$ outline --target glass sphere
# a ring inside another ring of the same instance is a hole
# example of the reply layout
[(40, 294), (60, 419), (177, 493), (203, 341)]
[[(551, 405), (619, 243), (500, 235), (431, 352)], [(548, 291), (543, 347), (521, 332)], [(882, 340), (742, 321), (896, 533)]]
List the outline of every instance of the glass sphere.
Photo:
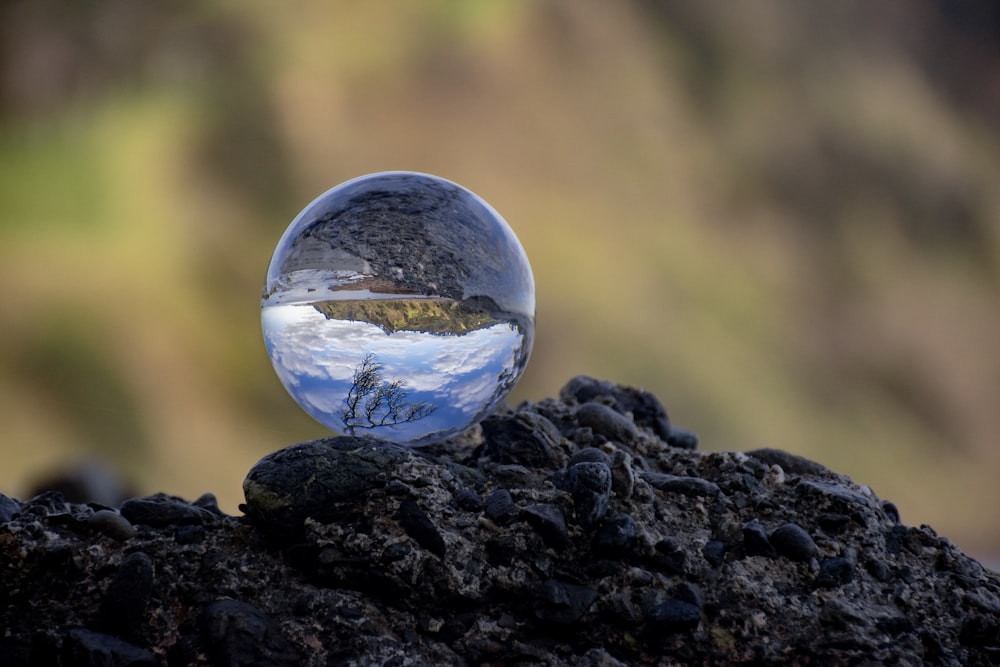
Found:
[(414, 172), (383, 172), (352, 179), (322, 194), (296, 217), (280, 239), (270, 263), (262, 299), (262, 326), (266, 348), (279, 379), (296, 402), (315, 419), (339, 434), (375, 437), (416, 447), (445, 439), (478, 422), (509, 393), (524, 371), (533, 344), (535, 304), (533, 275), (525, 253), (511, 228), (490, 205), (470, 191), (446, 179)]

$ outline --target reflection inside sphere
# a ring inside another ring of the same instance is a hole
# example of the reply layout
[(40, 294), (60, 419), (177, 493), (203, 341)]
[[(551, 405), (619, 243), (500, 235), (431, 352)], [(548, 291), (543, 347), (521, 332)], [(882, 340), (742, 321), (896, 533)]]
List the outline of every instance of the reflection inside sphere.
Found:
[(262, 324), (267, 351), (282, 384), (306, 412), (337, 433), (375, 437), (419, 446), (446, 438), (474, 424), (507, 395), (524, 371), (533, 340), (534, 284), (528, 260), (511, 229), (491, 207), (466, 189), (437, 177), (406, 172), (393, 172), (363, 177), (334, 188), (307, 207), (285, 232), (272, 258), (262, 301)]

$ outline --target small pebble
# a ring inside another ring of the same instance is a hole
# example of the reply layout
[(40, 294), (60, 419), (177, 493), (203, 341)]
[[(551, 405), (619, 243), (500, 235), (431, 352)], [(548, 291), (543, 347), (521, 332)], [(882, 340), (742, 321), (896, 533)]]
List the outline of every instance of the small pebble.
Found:
[(303, 664), (304, 656), (285, 638), (279, 625), (271, 618), (248, 603), (237, 600), (223, 599), (208, 604), (204, 609), (201, 616), (202, 635), (213, 663), (221, 665), (267, 665), (271, 667), (296, 667)]
[(683, 546), (676, 538), (670, 537), (665, 537), (656, 543), (654, 549), (655, 553), (651, 557), (651, 562), (660, 570), (672, 574), (683, 574), (685, 570), (685, 565), (687, 561), (687, 554)]
[(612, 455), (610, 464), (612, 476), (612, 490), (618, 497), (624, 500), (630, 499), (633, 493), (635, 484), (635, 475), (633, 471), (633, 463), (631, 455), (621, 449), (616, 449)]
[(756, 520), (752, 520), (743, 526), (743, 540), (745, 552), (747, 556), (757, 556), (776, 557), (777, 553), (774, 547), (770, 542), (766, 531), (761, 523)]
[(531, 468), (554, 466), (560, 461), (557, 448), (562, 436), (558, 430), (548, 419), (534, 412), (519, 412), (514, 414), (504, 415), (493, 414), (484, 419), (481, 425), (485, 442), (481, 455), (496, 463), (518, 464)]
[(886, 514), (894, 523), (899, 524), (901, 520), (899, 511), (896, 505), (889, 501), (883, 501), (882, 506), (883, 510)]
[(658, 632), (677, 632), (690, 631), (696, 629), (701, 621), (701, 611), (698, 606), (687, 601), (674, 598), (671, 598), (655, 606), (647, 616), (648, 623)]
[(177, 527), (174, 533), (175, 542), (180, 545), (187, 545), (198, 544), (204, 541), (206, 534), (205, 527), (197, 525), (183, 525)]
[(563, 512), (558, 506), (551, 504), (536, 504), (523, 509), (521, 515), (535, 531), (540, 535), (547, 546), (554, 549), (560, 550), (568, 546), (569, 542), (568, 532)]
[(542, 583), (537, 592), (533, 609), (535, 617), (541, 621), (562, 625), (569, 625), (578, 621), (599, 597), (598, 592), (586, 586), (549, 579)]
[(571, 467), (576, 464), (588, 462), (593, 463), (602, 463), (606, 465), (610, 464), (608, 456), (603, 450), (593, 447), (586, 447), (577, 452), (570, 457), (567, 466)]
[(201, 524), (212, 521), (217, 517), (211, 512), (181, 500), (160, 494), (146, 498), (135, 498), (127, 500), (121, 505), (120, 511), (121, 515), (134, 525), (148, 525), (156, 527), (178, 524)]
[(106, 509), (102, 509), (97, 511), (88, 518), (88, 523), (99, 531), (109, 536), (119, 540), (126, 540), (134, 536), (138, 530), (124, 517), (117, 511)]
[(216, 496), (212, 493), (206, 492), (193, 501), (192, 505), (206, 510), (219, 517), (224, 517), (227, 515), (219, 508)]
[(726, 546), (725, 542), (718, 540), (711, 540), (706, 543), (702, 549), (702, 555), (709, 564), (714, 567), (719, 567), (724, 561)]
[(5, 523), (11, 521), (13, 518), (21, 513), (21, 507), (19, 502), (12, 498), (0, 493), (0, 523)]
[(593, 402), (588, 402), (578, 407), (576, 414), (580, 424), (592, 428), (594, 432), (603, 435), (611, 440), (623, 443), (631, 443), (638, 439), (639, 432), (635, 424), (625, 416), (604, 404)]
[(695, 477), (679, 476), (653, 472), (643, 472), (639, 476), (657, 490), (695, 497), (714, 496), (720, 495), (721, 491), (718, 485), (710, 481)]
[(620, 514), (608, 520), (597, 530), (591, 543), (591, 548), (595, 555), (606, 558), (620, 558), (626, 555), (632, 548), (636, 540), (638, 532), (634, 519), (628, 514)]
[(400, 504), (398, 512), (398, 519), (405, 532), (421, 546), (431, 553), (443, 559), (446, 553), (446, 545), (442, 536), (434, 524), (417, 502), (411, 498), (405, 498)]
[(694, 605), (699, 609), (703, 608), (705, 603), (703, 590), (696, 584), (691, 582), (685, 581), (678, 584), (674, 587), (673, 594), (674, 598), (687, 602)]
[(502, 524), (507, 522), (517, 514), (518, 510), (509, 491), (505, 489), (495, 489), (485, 501), (484, 512), (489, 519)]
[(117, 634), (127, 636), (132, 634), (142, 623), (146, 606), (152, 592), (154, 580), (154, 568), (152, 560), (146, 553), (140, 551), (129, 554), (122, 560), (109, 585), (100, 605), (100, 614), (105, 628)]
[(573, 496), (575, 516), (579, 524), (586, 529), (594, 528), (604, 517), (609, 505), (612, 482), (611, 472), (607, 464), (603, 462), (582, 462), (569, 467), (565, 479), (565, 489)]
[(746, 452), (746, 454), (769, 465), (779, 465), (787, 474), (800, 475), (808, 474), (813, 475), (822, 474), (828, 470), (820, 464), (798, 455), (792, 454), (783, 450), (774, 448), (762, 448)]
[(631, 413), (635, 425), (649, 428), (660, 440), (669, 441), (671, 427), (667, 413), (659, 399), (650, 392), (637, 388), (619, 385), (585, 376), (576, 376), (560, 392), (560, 397), (567, 400), (573, 400), (581, 404), (596, 400), (610, 401), (619, 413)]
[(853, 574), (854, 564), (850, 559), (842, 557), (837, 557), (824, 560), (820, 564), (819, 572), (814, 581), (815, 586), (819, 588), (836, 588), (849, 582), (853, 579)]
[(696, 450), (699, 442), (698, 436), (694, 433), (685, 429), (671, 425), (666, 439), (667, 444), (673, 447), (686, 450)]
[(483, 500), (479, 493), (472, 489), (465, 488), (457, 492), (454, 497), (456, 506), (460, 509), (471, 512), (479, 512), (483, 510), (485, 505)]
[(770, 534), (769, 541), (778, 553), (793, 561), (802, 562), (810, 560), (817, 552), (817, 547), (811, 536), (800, 525), (793, 523), (785, 523)]
[(81, 667), (103, 667), (107, 665), (127, 665), (131, 667), (155, 667), (160, 664), (153, 652), (135, 645), (115, 636), (80, 627), (71, 627), (66, 630), (62, 640), (62, 653), (70, 658), (72, 662), (60, 663), (77, 665)]

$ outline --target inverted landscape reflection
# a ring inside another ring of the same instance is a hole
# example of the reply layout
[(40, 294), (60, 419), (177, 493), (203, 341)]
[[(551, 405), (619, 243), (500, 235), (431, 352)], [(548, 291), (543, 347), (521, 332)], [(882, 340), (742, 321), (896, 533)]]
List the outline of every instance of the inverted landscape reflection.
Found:
[[(510, 391), (526, 361), (529, 340), (516, 321), (502, 321), (458, 334), (403, 330), (387, 331), (384, 327), (365, 321), (330, 318), (317, 304), (299, 303), (264, 307), (262, 314), (265, 345), (282, 383), (297, 402), (316, 420), (339, 433), (376, 437), (416, 445), (437, 441), (459, 432), (478, 419)], [(361, 398), (361, 405), (352, 409), (351, 400), (359, 397), (358, 379), (368, 371), (367, 378), (377, 380)], [(362, 407), (381, 401), (366, 418)], [(394, 400), (396, 413), (389, 414)]]

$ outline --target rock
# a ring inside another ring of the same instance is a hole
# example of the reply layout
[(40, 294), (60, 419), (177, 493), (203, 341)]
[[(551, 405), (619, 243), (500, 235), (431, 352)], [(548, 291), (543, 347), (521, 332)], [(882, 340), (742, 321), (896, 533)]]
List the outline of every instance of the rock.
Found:
[(726, 549), (726, 544), (719, 540), (709, 540), (702, 549), (702, 554), (706, 561), (713, 567), (719, 567), (724, 561), (724, 557)]
[(400, 503), (398, 518), (405, 532), (421, 546), (440, 558), (445, 558), (446, 548), (444, 540), (432, 521), (413, 499), (407, 498)]
[(571, 493), (574, 504), (574, 514), (578, 523), (587, 530), (595, 527), (604, 517), (607, 512), (612, 485), (611, 471), (606, 463), (585, 461), (571, 465), (555, 486)]
[(638, 439), (639, 432), (634, 423), (626, 417), (608, 406), (598, 402), (588, 402), (583, 404), (577, 409), (576, 414), (580, 424), (591, 428), (594, 433), (598, 433), (613, 441), (628, 444)]
[(854, 564), (850, 559), (842, 557), (824, 559), (820, 564), (820, 568), (815, 580), (816, 587), (821, 588), (835, 588), (843, 585), (851, 581), (854, 576)]
[(135, 498), (127, 500), (121, 505), (120, 514), (132, 524), (159, 527), (181, 524), (201, 524), (212, 521), (216, 518), (214, 514), (206, 510), (187, 503), (180, 499), (161, 494), (145, 498)]
[(17, 501), (5, 495), (0, 494), (0, 524), (5, 523), (9, 521), (21, 513), (21, 506)]
[(114, 636), (93, 631), (85, 628), (78, 627), (67, 629), (63, 640), (60, 664), (84, 667), (107, 667), (112, 666), (145, 667), (155, 667), (159, 664), (153, 652), (127, 642)]
[(779, 554), (793, 561), (807, 561), (817, 554), (817, 547), (811, 536), (800, 526), (794, 523), (786, 523), (772, 532), (769, 537), (769, 542)]
[(636, 425), (649, 429), (652, 433), (665, 442), (669, 441), (671, 426), (667, 413), (662, 404), (653, 394), (638, 388), (621, 386), (610, 382), (598, 380), (585, 376), (578, 376), (570, 381), (560, 392), (561, 398), (574, 400), (581, 404), (598, 400), (609, 400), (621, 414), (630, 413)]
[(519, 412), (512, 415), (493, 415), (486, 418), (481, 424), (485, 442), (478, 456), (500, 464), (518, 464), (530, 468), (556, 465), (560, 458), (557, 449), (561, 436), (557, 428), (544, 416), (529, 412)]
[(719, 486), (713, 482), (699, 478), (687, 476), (679, 476), (654, 472), (643, 472), (639, 476), (654, 488), (662, 491), (690, 496), (715, 496), (721, 493)]
[(825, 467), (804, 457), (792, 454), (782, 450), (773, 448), (762, 448), (746, 452), (746, 454), (769, 465), (779, 465), (786, 473), (800, 475), (814, 475), (821, 474), (827, 471)]
[(680, 449), (691, 450), (697, 449), (698, 443), (698, 437), (695, 433), (679, 427), (674, 426), (670, 426), (666, 440), (667, 444)]
[(648, 624), (654, 628), (656, 633), (665, 632), (681, 632), (695, 630), (701, 622), (701, 611), (696, 605), (684, 600), (672, 598), (655, 606), (647, 618)]
[(88, 523), (96, 529), (105, 534), (119, 540), (126, 540), (135, 535), (136, 531), (135, 527), (124, 517), (118, 512), (113, 510), (103, 509), (97, 511), (89, 517)]
[(591, 543), (591, 549), (596, 556), (607, 558), (621, 558), (630, 552), (636, 540), (638, 533), (635, 521), (629, 514), (620, 514), (606, 521), (595, 533)]
[(570, 457), (567, 465), (571, 468), (575, 464), (588, 462), (591, 463), (600, 463), (606, 465), (610, 464), (608, 456), (603, 450), (592, 447), (587, 447), (577, 452)]
[(668, 573), (673, 574), (680, 575), (684, 574), (685, 568), (687, 561), (687, 553), (679, 541), (673, 537), (664, 537), (655, 544), (654, 549), (654, 553), (650, 559), (652, 563), (656, 568)]
[(144, 617), (144, 611), (153, 589), (154, 573), (153, 562), (146, 553), (139, 551), (130, 554), (123, 558), (100, 604), (100, 616), (104, 628), (120, 636), (132, 636)]
[(525, 508), (521, 514), (531, 527), (540, 535), (547, 546), (554, 549), (561, 550), (569, 544), (569, 538), (563, 511), (555, 504), (536, 504)]
[(513, 499), (509, 491), (505, 489), (497, 489), (490, 494), (485, 503), (485, 515), (492, 520), (499, 523), (506, 523), (518, 514), (518, 508)]
[(285, 448), (263, 458), (250, 470), (243, 484), (246, 501), (246, 514), (264, 530), (280, 533), (296, 532), (307, 517), (322, 522), (334, 521), (349, 506), (362, 503), (369, 492), (385, 486), (395, 469), (413, 454), (404, 448), (363, 438), (337, 437), (312, 441)]
[(541, 621), (563, 625), (575, 624), (599, 597), (598, 592), (585, 586), (549, 579), (542, 583), (537, 593), (533, 609), (535, 617)]
[[(209, 493), (192, 502), (163, 494), (127, 502), (120, 515), (106, 507), (73, 503), (56, 491), (0, 505), (9, 515), (0, 525), (0, 664), (278, 664), (325, 665), (490, 664), (600, 665), (685, 664), (993, 664), (1000, 659), (995, 641), (1000, 617), (1000, 579), (926, 526), (906, 526), (877, 494), (826, 468), (785, 466), (736, 452), (701, 453), (671, 445), (669, 432), (656, 430), (653, 399), (639, 390), (580, 378), (566, 387), (563, 398), (500, 408), (491, 416), (494, 440), (481, 428), (416, 452), (373, 440), (333, 437), (286, 448), (263, 458), (246, 476), (244, 516), (226, 516)], [(607, 427), (629, 422), (621, 442), (579, 422), (590, 411)]]
[(464, 511), (475, 512), (479, 512), (484, 509), (485, 504), (480, 494), (473, 489), (461, 489), (454, 497), (456, 506)]
[(745, 552), (747, 556), (763, 556), (771, 558), (776, 557), (777, 553), (769, 538), (764, 526), (758, 520), (753, 520), (743, 525), (743, 543)]
[(268, 616), (249, 604), (236, 600), (220, 600), (206, 605), (201, 618), (202, 635), (210, 656), (218, 665), (267, 665), (274, 667), (301, 665), (304, 656), (282, 635), (280, 627)]

